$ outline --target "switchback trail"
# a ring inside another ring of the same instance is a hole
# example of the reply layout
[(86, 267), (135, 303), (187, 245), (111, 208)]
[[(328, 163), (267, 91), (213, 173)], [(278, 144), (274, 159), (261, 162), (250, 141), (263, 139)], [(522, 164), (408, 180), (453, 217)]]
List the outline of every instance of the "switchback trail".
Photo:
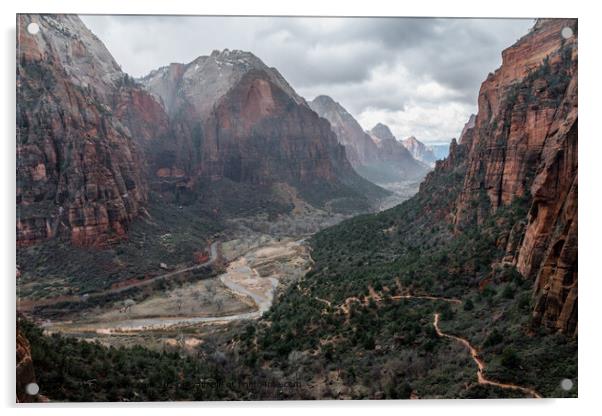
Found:
[(543, 398), (535, 390), (513, 384), (497, 382), (489, 379), (484, 375), (485, 365), (484, 361), (480, 357), (478, 352), (475, 347), (472, 346), (469, 341), (463, 338), (445, 333), (439, 328), (439, 322), (440, 314), (435, 312), (433, 324), (436, 332), (438, 336), (453, 340), (465, 346), (469, 351), (473, 360), (477, 366), (477, 379), (479, 384), (494, 386), (504, 389), (519, 391), (535, 398)]
[[(433, 324), (436, 332), (439, 337), (451, 339), (465, 346), (469, 351), (473, 360), (477, 366), (477, 380), (479, 384), (493, 386), (505, 389), (519, 391), (529, 396), (536, 398), (543, 398), (534, 390), (529, 388), (507, 383), (496, 382), (487, 378), (484, 373), (486, 367), (485, 363), (481, 358), (476, 348), (472, 346), (468, 340), (457, 336), (445, 333), (440, 329), (439, 324), (440, 314), (435, 312)], [(363, 300), (356, 297), (347, 298), (344, 303), (336, 308), (340, 310), (348, 316), (349, 316), (351, 302), (352, 303), (356, 302), (366, 306), (371, 299), (378, 303), (382, 301), (383, 297), (375, 292), (373, 288), (369, 287), (369, 295), (365, 296)], [(410, 299), (422, 299), (427, 300), (442, 301), (455, 304), (462, 304), (462, 300), (455, 298), (450, 298), (427, 295), (418, 295), (406, 294), (404, 295), (394, 295), (389, 298), (393, 300)], [(325, 302), (322, 299), (316, 298), (316, 299)]]

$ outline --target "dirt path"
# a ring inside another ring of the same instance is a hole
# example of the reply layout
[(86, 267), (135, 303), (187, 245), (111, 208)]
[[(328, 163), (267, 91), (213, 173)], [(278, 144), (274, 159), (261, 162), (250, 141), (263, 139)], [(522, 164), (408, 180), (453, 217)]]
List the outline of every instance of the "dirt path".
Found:
[[(358, 303), (366, 307), (372, 299), (376, 303), (381, 303), (384, 297), (376, 292), (371, 286), (368, 287), (369, 295), (362, 298), (354, 297), (356, 296), (347, 298), (341, 305), (337, 306), (337, 309), (341, 310), (345, 315), (349, 316), (350, 310), (351, 303)], [(433, 296), (429, 295), (417, 295), (408, 294), (404, 295), (395, 295), (390, 297), (391, 300), (412, 299), (419, 299), (441, 301), (457, 304), (461, 304), (463, 302), (459, 299)], [(330, 302), (316, 297), (316, 299), (324, 303), (327, 302), (330, 307)]]
[(438, 336), (453, 340), (465, 346), (469, 351), (473, 360), (477, 366), (477, 379), (479, 384), (494, 386), (504, 389), (519, 391), (535, 398), (543, 398), (535, 390), (513, 384), (497, 382), (489, 379), (484, 375), (485, 365), (484, 361), (480, 357), (476, 348), (471, 345), (469, 341), (463, 338), (445, 333), (440, 329), (439, 324), (440, 314), (435, 312), (434, 317), (433, 325)]
[(417, 299), (436, 300), (448, 302), (448, 303), (461, 304), (462, 302), (461, 300), (454, 298), (439, 297), (427, 295), (395, 295), (397, 296), (393, 296), (390, 298), (394, 300), (405, 299)]
[(206, 262), (185, 268), (159, 275), (149, 279), (143, 280), (124, 286), (116, 287), (101, 291), (89, 293), (85, 297), (81, 296), (62, 296), (32, 301), (29, 300), (17, 301), (17, 309), (20, 311), (29, 311), (36, 307), (54, 305), (63, 302), (80, 302), (87, 300), (112, 294), (120, 293), (133, 288), (146, 286), (160, 280), (171, 278), (187, 272), (194, 271), (212, 264), (218, 258), (218, 246), (219, 242), (213, 242), (210, 247), (210, 257)]
[[(275, 291), (279, 284), (279, 280), (287, 277), (283, 274), (294, 272), (285, 267), (278, 269), (280, 264), (291, 256), (290, 261), (297, 262), (297, 256), (303, 256), (304, 250), (299, 251), (302, 241), (288, 243), (284, 247), (281, 242), (255, 248), (230, 263), (225, 272), (217, 278), (225, 290), (234, 296), (243, 299), (246, 304), (253, 304), (253, 310), (249, 311), (213, 314), (206, 316), (176, 316), (172, 315), (160, 316), (142, 316), (123, 319), (76, 322), (67, 321), (63, 322), (49, 322), (43, 326), (49, 331), (77, 333), (86, 332), (95, 332), (99, 334), (133, 334), (153, 330), (172, 329), (178, 327), (206, 323), (222, 324), (234, 321), (259, 319), (272, 305)], [(261, 268), (270, 270), (272, 274), (262, 277), (259, 271)], [(305, 267), (298, 265), (297, 273), (305, 273)], [(217, 249), (211, 255), (217, 257)]]
[[(519, 391), (534, 398), (543, 398), (534, 390), (529, 388), (507, 383), (497, 382), (489, 379), (484, 375), (485, 367), (485, 363), (480, 357), (476, 348), (472, 346), (468, 340), (457, 336), (444, 333), (439, 326), (440, 313), (435, 313), (433, 324), (436, 332), (439, 337), (451, 339), (465, 346), (469, 351), (473, 360), (477, 366), (477, 380), (479, 384), (494, 386), (504, 389)], [(378, 303), (382, 302), (383, 297), (374, 291), (372, 287), (369, 287), (369, 295), (362, 299), (355, 297), (347, 298), (337, 309), (341, 310), (345, 315), (349, 316), (351, 304), (355, 302), (359, 303), (365, 306), (372, 300)], [(415, 295), (408, 294), (404, 295), (397, 295), (389, 297), (393, 300), (408, 299), (420, 299), (440, 301), (456, 304), (462, 304), (461, 299), (441, 297), (426, 295)], [(323, 302), (329, 302), (322, 299), (315, 298)]]

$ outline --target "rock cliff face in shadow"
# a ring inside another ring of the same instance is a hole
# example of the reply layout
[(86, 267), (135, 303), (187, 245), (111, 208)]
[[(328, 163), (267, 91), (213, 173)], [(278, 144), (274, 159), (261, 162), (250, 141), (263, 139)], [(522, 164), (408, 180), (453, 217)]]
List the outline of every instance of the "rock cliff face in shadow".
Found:
[(310, 187), (329, 189), (330, 196), (349, 195), (357, 199), (383, 196), (385, 192), (357, 175), (348, 160), (343, 146), (339, 143), (328, 122), (318, 117), (286, 81), (275, 68), (268, 67), (259, 58), (248, 52), (227, 50), (215, 51), (209, 56), (202, 56), (187, 64), (175, 64), (155, 70), (139, 81), (163, 103), (169, 116), (175, 138), (185, 145), (173, 149), (173, 166), (163, 166), (161, 173), (167, 176), (175, 173), (188, 183), (190, 188), (200, 181), (217, 181), (225, 178), (237, 182), (268, 186), (280, 182), (301, 188)]

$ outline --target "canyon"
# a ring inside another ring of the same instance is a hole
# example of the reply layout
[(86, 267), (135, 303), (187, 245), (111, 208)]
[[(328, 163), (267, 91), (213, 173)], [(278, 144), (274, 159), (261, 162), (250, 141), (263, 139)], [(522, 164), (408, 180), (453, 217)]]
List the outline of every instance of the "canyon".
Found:
[(24, 246), (66, 235), (75, 245), (104, 247), (127, 236), (128, 227), (138, 218), (148, 218), (147, 207), (153, 203), (157, 194), (165, 200), (190, 202), (201, 201), (206, 188), (217, 182), (234, 182), (230, 187), (247, 184), (269, 199), (273, 197), (271, 187), (280, 183), (291, 185), (318, 207), (339, 198), (339, 205), (368, 210), (372, 200), (386, 196), (388, 192), (358, 176), (352, 168), (328, 123), (320, 119), (275, 69), (266, 67), (258, 58), (247, 52), (224, 50), (186, 64), (175, 64), (155, 71), (138, 81), (123, 73), (106, 48), (76, 16), (21, 15), (18, 24), (22, 29), (34, 20), (42, 29), (39, 37), (20, 29), (18, 54), (17, 187), (17, 242)]
[(370, 131), (364, 131), (355, 119), (340, 103), (336, 102), (329, 96), (322, 95), (309, 102), (309, 106), (321, 117), (328, 120), (340, 144), (344, 146), (348, 159), (358, 173), (367, 179), (388, 189), (394, 189), (394, 184), (402, 182), (419, 182), (429, 170), (428, 166), (422, 163), (410, 154), (404, 145), (395, 138), (387, 126), (380, 123)]
[[(88, 385), (89, 400), (326, 399), (390, 398), (564, 397), (577, 394), (559, 390), (558, 376), (576, 380), (577, 314), (577, 180), (578, 160), (577, 21), (573, 19), (539, 19), (527, 34), (502, 52), (502, 65), (480, 85), (476, 114), (471, 116), (444, 158), (413, 136), (400, 141), (383, 122), (366, 131), (342, 105), (324, 94), (306, 102), (279, 72), (250, 52), (224, 49), (185, 63), (171, 63), (136, 79), (123, 72), (104, 45), (75, 15), (19, 15), (17, 66), (17, 294), (18, 298), (17, 373), (19, 401), (27, 401), (23, 386), (35, 380), (79, 379), (81, 371), (73, 364), (58, 372), (55, 353), (118, 358), (103, 365), (117, 378), (125, 356), (141, 357), (137, 389), (113, 387), (121, 383)], [(161, 390), (148, 380), (169, 379), (173, 386), (229, 380), (224, 391)], [(299, 390), (239, 390), (233, 384), (287, 383), (302, 380)], [(48, 385), (50, 400), (81, 399), (80, 392)], [(37, 36), (23, 29), (33, 21), (42, 28)], [(163, 369), (165, 362), (180, 371), (175, 379)]]

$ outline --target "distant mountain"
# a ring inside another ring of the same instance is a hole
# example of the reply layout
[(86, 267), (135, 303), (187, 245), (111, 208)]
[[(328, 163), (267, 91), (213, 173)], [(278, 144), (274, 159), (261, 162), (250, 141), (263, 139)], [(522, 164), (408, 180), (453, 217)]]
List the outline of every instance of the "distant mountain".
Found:
[(321, 205), (331, 199), (344, 198), (361, 201), (365, 207), (370, 199), (379, 198), (387, 193), (356, 174), (329, 123), (317, 116), (275, 68), (270, 68), (250, 52), (226, 49), (214, 52), (209, 56), (201, 56), (187, 64), (173, 64), (153, 71), (139, 81), (164, 104), (171, 122), (183, 138), (179, 141), (189, 146), (170, 146), (172, 164), (170, 172), (177, 172), (186, 188), (198, 181), (214, 181), (224, 179), (238, 183), (246, 183), (266, 187), (281, 181), (291, 185), (314, 204)]
[(373, 163), (378, 159), (378, 148), (371, 138), (365, 133), (359, 124), (350, 113), (337, 102), (330, 97), (325, 95), (320, 95), (308, 104), (319, 116), (328, 120), (337, 136), (339, 143), (345, 146), (347, 157), (353, 166), (356, 167)]
[(410, 152), (415, 159), (420, 161), (432, 167), (433, 167), (437, 159), (432, 149), (417, 139), (413, 136), (410, 136), (402, 141), (402, 143)]
[(397, 176), (402, 179), (410, 180), (422, 178), (430, 169), (427, 165), (415, 159), (402, 143), (395, 138), (388, 126), (378, 122), (368, 133), (378, 148), (379, 159), (380, 163), (390, 171), (396, 172)]
[[(418, 180), (428, 173), (429, 167), (415, 160), (402, 144), (395, 139), (388, 128), (383, 125), (375, 125), (375, 132), (365, 132), (351, 114), (340, 104), (330, 97), (322, 95), (309, 102), (309, 106), (319, 115), (329, 121), (340, 143), (345, 146), (345, 150), (348, 158), (358, 173), (373, 182), (380, 183), (395, 182), (407, 180)], [(386, 138), (381, 139), (379, 134)]]

